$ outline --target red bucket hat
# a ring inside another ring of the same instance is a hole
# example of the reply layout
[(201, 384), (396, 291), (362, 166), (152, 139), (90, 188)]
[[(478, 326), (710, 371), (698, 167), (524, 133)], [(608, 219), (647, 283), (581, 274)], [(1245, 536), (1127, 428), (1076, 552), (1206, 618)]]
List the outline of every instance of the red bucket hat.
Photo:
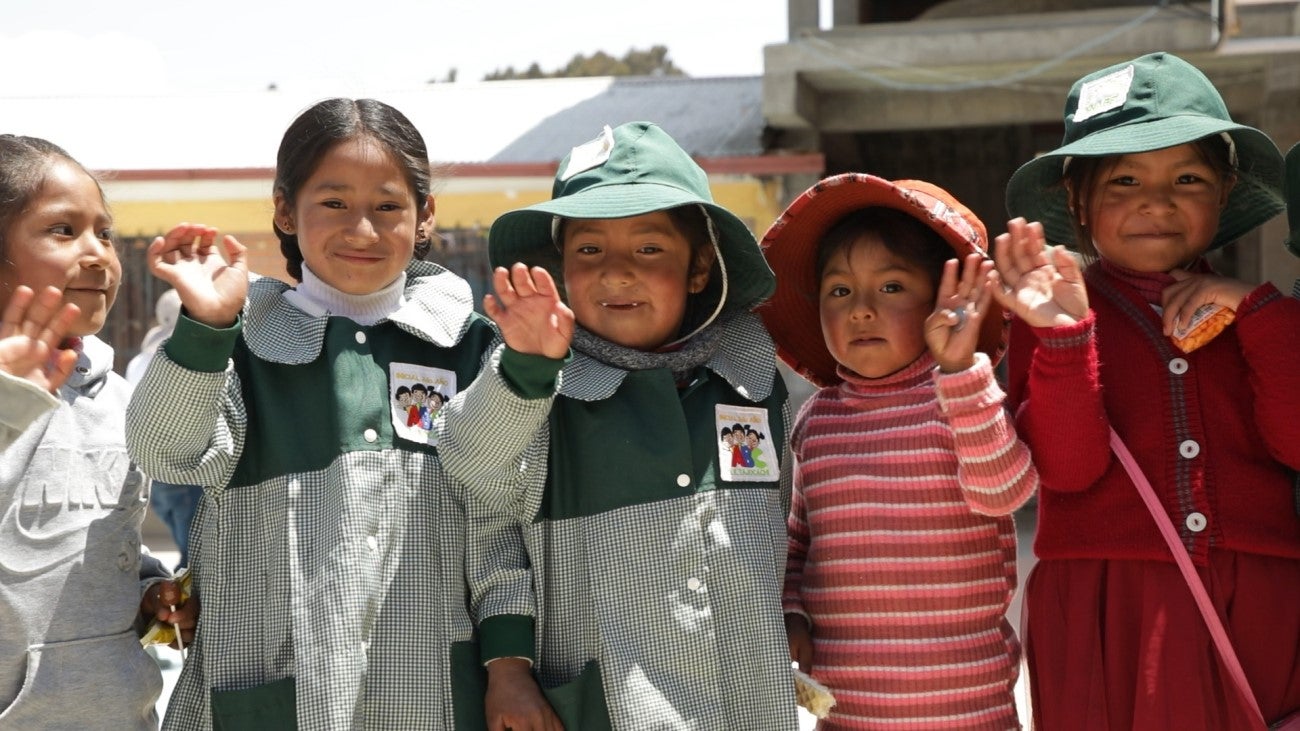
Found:
[[(798, 196), (766, 232), (760, 244), (769, 264), (778, 276), (775, 294), (758, 311), (776, 343), (779, 357), (799, 375), (821, 387), (837, 385), (843, 380), (837, 374), (837, 364), (825, 344), (820, 323), (818, 297), (820, 283), (816, 266), (816, 250), (827, 232), (844, 217), (857, 210), (874, 207), (892, 208), (906, 213), (935, 231), (953, 248), (956, 259), (976, 252), (988, 258), (988, 243), (985, 225), (965, 206), (940, 187), (920, 180), (887, 180), (863, 173), (848, 173), (825, 178)], [(978, 347), (996, 364), (1006, 350), (1008, 317), (994, 301), (981, 325)]]

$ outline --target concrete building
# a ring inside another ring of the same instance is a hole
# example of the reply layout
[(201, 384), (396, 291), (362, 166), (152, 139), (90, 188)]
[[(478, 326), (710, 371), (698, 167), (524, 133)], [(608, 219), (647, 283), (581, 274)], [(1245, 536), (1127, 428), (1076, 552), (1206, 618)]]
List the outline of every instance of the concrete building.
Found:
[[(788, 0), (789, 41), (765, 48), (763, 115), (768, 125), (766, 143), (773, 148), (823, 153), (828, 174), (858, 170), (892, 178), (922, 178), (947, 187), (976, 211), (995, 234), (1006, 217), (1003, 195), (1006, 181), (1019, 164), (1060, 144), (1065, 96), (1073, 81), (1091, 71), (1156, 50), (1173, 52), (1201, 68), (1221, 91), (1235, 120), (1264, 130), (1284, 151), (1300, 138), (1300, 3), (1295, 0), (1216, 0), (1212, 2), (1117, 0), (832, 0), (831, 19), (819, 18), (819, 0)], [(1216, 265), (1249, 281), (1273, 280), (1287, 291), (1300, 272), (1300, 262), (1282, 249), (1286, 217), (1280, 216), (1223, 253)], [(813, 181), (809, 176), (786, 177), (787, 200)]]

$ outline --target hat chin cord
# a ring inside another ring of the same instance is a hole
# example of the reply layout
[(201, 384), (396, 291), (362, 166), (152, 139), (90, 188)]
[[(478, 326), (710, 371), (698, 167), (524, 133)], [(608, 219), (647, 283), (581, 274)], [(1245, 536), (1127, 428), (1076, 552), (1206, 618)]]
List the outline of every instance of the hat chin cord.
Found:
[(721, 280), (721, 291), (717, 305), (712, 313), (698, 326), (687, 334), (662, 347), (673, 347), (690, 339), (716, 321), (724, 309), (729, 289), (729, 282), (725, 260), (720, 249), (718, 233), (715, 224), (706, 207), (701, 204), (697, 204), (706, 221), (708, 233), (716, 261), (719, 265)]

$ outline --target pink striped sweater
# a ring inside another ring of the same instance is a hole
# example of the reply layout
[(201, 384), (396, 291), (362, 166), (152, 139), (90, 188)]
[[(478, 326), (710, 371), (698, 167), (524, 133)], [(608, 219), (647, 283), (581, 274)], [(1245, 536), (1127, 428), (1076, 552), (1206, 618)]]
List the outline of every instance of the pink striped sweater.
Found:
[(1012, 692), (1017, 674), (1019, 647), (1005, 614), (1016, 585), (1015, 531), (1010, 513), (1023, 504), (1038, 485), (1037, 473), (1002, 406), (1004, 397), (987, 358), (979, 353), (974, 367), (955, 374), (940, 374), (928, 352), (905, 369), (882, 379), (865, 379), (840, 369), (846, 383), (819, 391), (802, 407), (791, 436), (795, 473), (784, 603), (786, 613), (800, 613), (810, 621), (814, 645), (813, 676), (835, 691), (837, 705), (822, 729), (1013, 729), (1019, 726)]

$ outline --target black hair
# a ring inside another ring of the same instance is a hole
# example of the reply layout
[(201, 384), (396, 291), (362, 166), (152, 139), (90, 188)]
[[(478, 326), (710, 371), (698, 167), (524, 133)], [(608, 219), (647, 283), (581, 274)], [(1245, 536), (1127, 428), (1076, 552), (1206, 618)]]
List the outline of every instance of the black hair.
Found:
[(399, 398), (404, 395), (408, 395), (412, 390), (406, 386), (399, 386), (395, 393), (395, 398), (401, 399)]
[(871, 207), (854, 211), (835, 223), (822, 238), (818, 245), (816, 263), (817, 280), (820, 281), (831, 258), (840, 252), (848, 249), (863, 236), (872, 235), (892, 254), (918, 267), (929, 276), (933, 288), (937, 291), (945, 262), (957, 255), (949, 243), (936, 231), (905, 212), (886, 207)]
[[(1072, 159), (1058, 184), (1065, 187), (1076, 249), (1087, 264), (1096, 261), (1099, 257), (1090, 234), (1084, 224), (1084, 217), (1090, 205), (1089, 194), (1101, 178), (1111, 173), (1122, 155), (1110, 155), (1098, 157), (1077, 157)], [(1227, 142), (1218, 134), (1190, 142), (1201, 161), (1218, 173), (1221, 185), (1236, 177), (1237, 171), (1232, 162)]]
[(429, 389), (423, 384), (417, 383), (411, 386), (412, 394), (417, 390), (423, 393), (427, 394)]
[(0, 133), (0, 262), (7, 261), (5, 234), (37, 195), (43, 186), (47, 172), (54, 161), (58, 159), (64, 160), (86, 173), (97, 184), (102, 200), (105, 196), (97, 178), (61, 147), (41, 138)]
[[(371, 99), (334, 98), (319, 102), (298, 116), (285, 132), (279, 148), (273, 190), (292, 206), (301, 187), (315, 171), (323, 157), (339, 143), (358, 138), (369, 138), (381, 144), (397, 161), (403, 170), (422, 217), (425, 212), (425, 204), (432, 189), (432, 174), (425, 142), (415, 126), (400, 111), (385, 103)], [(296, 234), (285, 233), (273, 218), (273, 226), (286, 260), (286, 270), (296, 280), (301, 282), (303, 259)], [(414, 258), (424, 258), (431, 246), (432, 231), (423, 231), (423, 236), (416, 244)]]

